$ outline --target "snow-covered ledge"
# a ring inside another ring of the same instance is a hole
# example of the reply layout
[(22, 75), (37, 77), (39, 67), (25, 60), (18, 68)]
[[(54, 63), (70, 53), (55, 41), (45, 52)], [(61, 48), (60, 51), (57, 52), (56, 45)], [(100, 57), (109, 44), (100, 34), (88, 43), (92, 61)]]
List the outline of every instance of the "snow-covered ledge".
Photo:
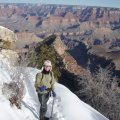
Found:
[[(57, 96), (55, 99), (55, 101), (53, 111), (53, 116), (52, 120), (109, 120), (90, 106), (82, 101), (66, 87), (58, 83), (55, 84), (55, 89)], [(0, 104), (2, 107), (2, 109), (0, 109), (0, 119), (3, 120), (38, 120), (40, 103), (39, 103), (36, 92), (34, 87), (35, 77), (36, 73), (40, 71), (39, 70), (34, 68), (23, 68), (23, 74), (24, 82), (26, 90), (25, 95), (22, 102), (22, 108), (23, 109), (19, 110), (14, 106), (15, 107), (10, 107), (9, 102), (0, 92)], [(8, 79), (9, 73), (4, 70), (1, 70), (0, 73), (0, 81), (3, 80), (7, 81)], [(48, 110), (46, 114), (46, 116), (51, 116), (51, 109), (53, 101), (53, 98), (51, 97), (48, 102)], [(5, 71), (6, 73), (8, 75), (5, 75)], [(16, 70), (19, 69), (18, 67)], [(1, 88), (0, 90), (1, 92)], [(13, 71), (14, 73), (14, 70)]]

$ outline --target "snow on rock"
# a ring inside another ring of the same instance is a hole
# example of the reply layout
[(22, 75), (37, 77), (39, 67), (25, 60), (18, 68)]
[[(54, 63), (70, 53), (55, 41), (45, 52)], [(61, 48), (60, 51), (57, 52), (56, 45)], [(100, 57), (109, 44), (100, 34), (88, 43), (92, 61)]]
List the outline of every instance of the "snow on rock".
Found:
[(17, 62), (18, 58), (18, 54), (12, 50), (8, 50), (2, 49), (0, 52), (0, 68), (6, 69), (10, 69), (11, 67), (12, 66)]

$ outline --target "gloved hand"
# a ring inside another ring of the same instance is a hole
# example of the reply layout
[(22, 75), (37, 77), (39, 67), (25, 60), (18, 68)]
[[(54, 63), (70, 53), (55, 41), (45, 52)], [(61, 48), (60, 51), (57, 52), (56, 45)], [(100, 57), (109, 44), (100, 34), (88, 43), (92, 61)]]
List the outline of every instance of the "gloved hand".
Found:
[(46, 90), (46, 86), (42, 85), (44, 86), (39, 87), (39, 90), (42, 92)]
[(52, 93), (53, 97), (56, 97), (56, 94), (53, 90)]

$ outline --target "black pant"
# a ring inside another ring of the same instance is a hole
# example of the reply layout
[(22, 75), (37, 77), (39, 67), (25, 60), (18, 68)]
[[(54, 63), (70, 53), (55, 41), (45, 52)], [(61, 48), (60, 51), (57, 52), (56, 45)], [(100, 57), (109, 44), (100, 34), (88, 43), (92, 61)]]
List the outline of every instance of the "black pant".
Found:
[(47, 102), (49, 98), (50, 94), (49, 92), (44, 94), (39, 94), (38, 92), (38, 98), (40, 102), (41, 106), (40, 107), (40, 112), (39, 115), (40, 113), (40, 118), (45, 116), (45, 114), (47, 110)]

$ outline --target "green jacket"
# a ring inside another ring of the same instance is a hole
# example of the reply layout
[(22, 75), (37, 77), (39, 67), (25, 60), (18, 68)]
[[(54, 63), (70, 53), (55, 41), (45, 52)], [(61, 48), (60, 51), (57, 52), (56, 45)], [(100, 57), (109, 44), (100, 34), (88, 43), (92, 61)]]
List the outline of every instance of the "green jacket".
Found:
[(41, 94), (48, 93), (49, 91), (50, 90), (46, 90), (42, 92), (39, 90), (39, 87), (43, 86), (43, 85), (50, 89), (50, 87), (53, 91), (54, 81), (55, 83), (54, 76), (53, 72), (48, 73), (50, 74), (45, 74), (41, 72), (36, 74), (35, 87), (37, 92)]

